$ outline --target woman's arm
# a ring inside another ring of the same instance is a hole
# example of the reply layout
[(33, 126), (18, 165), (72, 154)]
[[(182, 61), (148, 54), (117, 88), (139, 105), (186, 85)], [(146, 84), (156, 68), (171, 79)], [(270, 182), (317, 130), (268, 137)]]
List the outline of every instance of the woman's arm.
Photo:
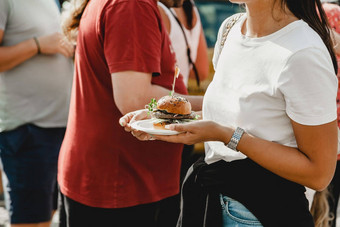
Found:
[[(200, 37), (199, 39), (199, 43), (197, 51), (197, 57), (195, 63), (195, 65), (197, 69), (200, 81), (202, 81), (206, 79), (209, 75), (209, 63), (208, 56), (206, 39), (205, 38), (203, 28), (201, 27)], [(195, 79), (195, 73), (193, 69), (193, 67), (190, 72), (189, 77)]]
[(158, 8), (160, 12), (160, 14), (162, 18), (163, 23), (168, 33), (169, 34), (170, 34), (171, 28), (170, 21), (167, 15), (161, 6), (158, 5)]
[(251, 159), (272, 172), (282, 177), (308, 187), (318, 191), (325, 189), (331, 180), (335, 170), (337, 153), (337, 135), (338, 131), (336, 121), (317, 126), (305, 126), (292, 121), (292, 125), (297, 142), (298, 148), (294, 148), (285, 146), (275, 143), (257, 138), (247, 134), (242, 137), (238, 146), (239, 150)]
[[(264, 140), (245, 133), (238, 144), (237, 149), (258, 164), (272, 172), (284, 178), (316, 190), (320, 191), (327, 187), (334, 173), (336, 164), (337, 148), (337, 135), (338, 131), (336, 121), (317, 126), (305, 126), (292, 121), (292, 123), (298, 146), (298, 148), (289, 147), (269, 141)], [(199, 121), (181, 125), (170, 125), (168, 129), (185, 132), (174, 136), (153, 136), (153, 138), (169, 142), (189, 144), (193, 144), (205, 141), (220, 141), (226, 144), (229, 142), (234, 130), (211, 121)]]

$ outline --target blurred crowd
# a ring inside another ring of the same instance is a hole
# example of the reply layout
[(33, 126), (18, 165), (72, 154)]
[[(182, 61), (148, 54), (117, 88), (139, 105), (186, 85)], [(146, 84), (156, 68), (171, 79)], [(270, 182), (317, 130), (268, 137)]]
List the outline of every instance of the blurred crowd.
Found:
[[(337, 0), (234, 0), (230, 2), (241, 5), (243, 13), (232, 15), (221, 24), (212, 60), (208, 56), (208, 49), (200, 14), (194, 0), (34, 0), (0, 0), (0, 140), (1, 178), (0, 196), (9, 212), (11, 227), (50, 227), (53, 216), (58, 212), (60, 227), (135, 226), (166, 227), (216, 226), (231, 227), (263, 226), (276, 227), (336, 227), (337, 210), (340, 191), (339, 143), (340, 111), (340, 74), (338, 69), (340, 56), (340, 6)], [(149, 119), (153, 115), (144, 107), (153, 99), (158, 100), (167, 96), (180, 96), (189, 102), (198, 119), (185, 124), (170, 125), (166, 128), (182, 133), (168, 136), (149, 133), (130, 127), (133, 122)], [(211, 60), (214, 67), (214, 77), (204, 95), (193, 95), (188, 92), (189, 80), (194, 80), (197, 87), (209, 77), (209, 67)], [(194, 151), (197, 143), (204, 143), (204, 153)], [(178, 78), (174, 78), (176, 66), (181, 70)]]

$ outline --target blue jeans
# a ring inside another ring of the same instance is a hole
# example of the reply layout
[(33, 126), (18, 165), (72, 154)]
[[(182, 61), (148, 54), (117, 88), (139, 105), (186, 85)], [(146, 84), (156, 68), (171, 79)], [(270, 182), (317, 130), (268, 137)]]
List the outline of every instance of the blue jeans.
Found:
[(36, 223), (49, 221), (53, 210), (57, 209), (56, 177), (57, 177), (57, 164), (59, 151), (65, 132), (65, 128), (44, 128), (38, 127), (32, 124), (25, 124), (13, 130), (0, 133), (0, 153), (5, 195), (6, 206), (9, 211), (11, 222), (12, 224), (31, 223)]
[(237, 201), (232, 199), (232, 198), (222, 195), (221, 196), (222, 213), (223, 223), (223, 227), (263, 227), (262, 225), (254, 215), (245, 207), (240, 203)]

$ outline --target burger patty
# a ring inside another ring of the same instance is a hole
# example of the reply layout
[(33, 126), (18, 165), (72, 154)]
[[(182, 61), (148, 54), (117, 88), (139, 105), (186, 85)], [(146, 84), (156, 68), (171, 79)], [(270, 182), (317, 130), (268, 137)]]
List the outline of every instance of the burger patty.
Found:
[(191, 114), (184, 115), (178, 114), (169, 113), (163, 110), (155, 110), (154, 112), (153, 110), (153, 115), (155, 118), (162, 119), (195, 119), (196, 115), (194, 112), (191, 112)]

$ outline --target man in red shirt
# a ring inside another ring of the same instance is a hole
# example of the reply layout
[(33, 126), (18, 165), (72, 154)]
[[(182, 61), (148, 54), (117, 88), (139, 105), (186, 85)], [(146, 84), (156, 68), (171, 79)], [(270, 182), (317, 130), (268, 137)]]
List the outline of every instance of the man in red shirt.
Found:
[[(77, 28), (77, 45), (75, 59), (75, 74), (67, 129), (59, 157), (58, 181), (62, 195), (61, 217), (67, 213), (65, 221), (70, 226), (157, 226), (157, 214), (162, 213), (160, 208), (165, 200), (179, 193), (179, 179), (182, 145), (157, 141), (141, 142), (125, 131), (118, 123), (121, 116), (134, 110), (143, 108), (153, 98), (159, 98), (170, 93), (174, 76), (175, 56), (167, 33), (158, 10), (156, 0), (97, 0), (95, 1), (85, 1), (79, 14), (82, 20), (70, 20), (69, 28)], [(181, 75), (176, 81), (175, 92), (186, 95), (187, 91)], [(187, 96), (194, 109), (200, 109), (201, 97)], [(182, 0), (163, 0), (169, 6), (178, 6), (182, 4)], [(168, 226), (175, 226), (169, 220)]]

